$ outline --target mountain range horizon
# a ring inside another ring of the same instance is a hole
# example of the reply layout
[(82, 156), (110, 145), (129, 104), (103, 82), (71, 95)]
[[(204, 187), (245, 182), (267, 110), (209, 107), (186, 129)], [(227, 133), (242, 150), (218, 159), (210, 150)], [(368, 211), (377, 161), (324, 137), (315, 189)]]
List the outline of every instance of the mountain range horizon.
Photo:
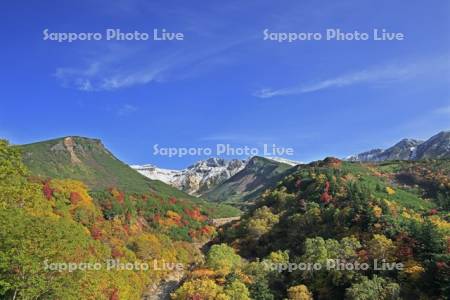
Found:
[[(370, 158), (364, 156), (375, 154), (379, 154), (392, 148), (399, 147), (415, 147), (420, 145), (440, 136), (444, 136), (444, 140), (449, 139), (450, 129), (445, 129), (440, 131), (426, 140), (422, 140), (414, 138), (404, 138), (392, 146), (384, 149), (375, 147), (369, 150), (364, 151), (357, 154), (353, 153), (346, 156), (340, 156), (330, 153), (323, 156), (323, 158), (328, 157), (336, 157), (340, 159), (354, 161), (371, 161)], [(152, 166), (174, 171), (178, 171), (190, 168), (200, 161), (205, 161), (209, 159), (238, 160), (248, 160), (254, 156), (249, 156), (242, 158), (231, 157), (227, 159), (227, 156), (211, 156), (203, 159), (199, 159), (194, 163), (188, 164), (183, 168), (165, 168), (159, 164), (148, 162), (143, 163), (127, 162), (131, 166)], [(103, 145), (102, 139), (97, 137), (91, 137), (76, 135), (67, 135), (65, 136), (57, 137), (24, 144), (16, 144), (19, 145), (28, 145), (46, 141), (54, 141), (70, 137), (87, 139), (99, 142)], [(258, 155), (254, 155), (276, 160), (283, 160), (287, 163), (309, 163), (315, 160), (305, 161), (292, 159), (284, 157)], [(398, 159), (405, 159), (403, 155)], [(384, 159), (379, 159), (377, 160), (381, 161)], [(410, 145), (407, 143), (413, 143)]]
[[(18, 146), (24, 149), (24, 160), (32, 170), (43, 175), (57, 177), (61, 175), (61, 167), (57, 165), (63, 160), (70, 168), (75, 167), (80, 171), (62, 171), (63, 177), (88, 178), (88, 182), (94, 182), (94, 186), (106, 187), (117, 181), (127, 180), (129, 185), (134, 186), (139, 190), (144, 190), (144, 177), (155, 182), (160, 182), (194, 197), (202, 197), (212, 201), (223, 201), (240, 202), (245, 199), (253, 200), (260, 196), (263, 190), (273, 187), (277, 180), (294, 171), (296, 166), (314, 164), (314, 162), (302, 162), (276, 157), (252, 156), (244, 159), (216, 157), (211, 157), (197, 162), (183, 169), (165, 169), (153, 164), (135, 165), (127, 165), (114, 156), (113, 152), (104, 146), (101, 139), (75, 136), (69, 136)], [(376, 149), (339, 159), (332, 156), (326, 156), (333, 159), (354, 162), (379, 163), (384, 161), (405, 160), (438, 159), (450, 158), (450, 131), (441, 131), (425, 141), (410, 139), (403, 139), (391, 147), (384, 150)], [(98, 174), (107, 178), (111, 172), (116, 173), (123, 177), (111, 180), (101, 179)], [(103, 156), (99, 165), (98, 156)], [(49, 164), (48, 159), (55, 162)], [(142, 176), (138, 178), (137, 173)]]

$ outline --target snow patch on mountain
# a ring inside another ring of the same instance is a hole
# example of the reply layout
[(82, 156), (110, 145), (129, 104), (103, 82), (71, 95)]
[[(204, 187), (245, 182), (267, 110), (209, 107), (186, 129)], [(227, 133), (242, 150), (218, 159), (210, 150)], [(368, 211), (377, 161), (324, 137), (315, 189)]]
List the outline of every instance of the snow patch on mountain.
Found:
[(182, 171), (180, 170), (176, 170), (160, 168), (150, 164), (147, 164), (143, 165), (130, 165), (130, 167), (134, 169), (143, 175), (153, 180), (159, 180), (165, 183), (172, 185), (176, 182), (177, 178), (178, 178), (182, 175)]
[(199, 195), (209, 190), (213, 187), (221, 183), (240, 171), (245, 167), (247, 161), (234, 159), (232, 160), (226, 160), (219, 158), (208, 158), (210, 159), (200, 161), (182, 170), (175, 170), (159, 168), (153, 165), (131, 165), (131, 167), (143, 175), (151, 179), (162, 181), (188, 193), (194, 195)]
[(292, 160), (287, 159), (279, 157), (268, 157), (268, 156), (264, 158), (266, 158), (277, 162), (284, 163), (289, 165), (294, 166), (301, 164), (303, 164), (303, 162)]

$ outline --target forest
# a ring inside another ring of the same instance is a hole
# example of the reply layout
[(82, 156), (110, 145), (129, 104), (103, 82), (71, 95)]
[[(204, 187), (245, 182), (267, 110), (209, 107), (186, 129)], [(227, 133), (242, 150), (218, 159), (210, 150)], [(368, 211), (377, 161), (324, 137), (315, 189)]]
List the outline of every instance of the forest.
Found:
[[(223, 300), (258, 299), (264, 300), (281, 299), (299, 300), (310, 299), (447, 299), (450, 292), (450, 224), (449, 219), (450, 197), (450, 160), (392, 161), (377, 163), (348, 162), (333, 158), (295, 166), (270, 189), (265, 190), (254, 204), (247, 206), (242, 216), (222, 226), (215, 226), (211, 220), (224, 215), (224, 211), (192, 199), (159, 194), (150, 188), (147, 192), (130, 192), (114, 186), (104, 189), (90, 188), (81, 180), (43, 177), (31, 173), (22, 161), (21, 149), (1, 140), (0, 146), (0, 295), (6, 299), (139, 299), (148, 287), (159, 283), (175, 272), (183, 273), (177, 288), (171, 292), (171, 299), (219, 299)], [(103, 267), (115, 262), (120, 267)]]

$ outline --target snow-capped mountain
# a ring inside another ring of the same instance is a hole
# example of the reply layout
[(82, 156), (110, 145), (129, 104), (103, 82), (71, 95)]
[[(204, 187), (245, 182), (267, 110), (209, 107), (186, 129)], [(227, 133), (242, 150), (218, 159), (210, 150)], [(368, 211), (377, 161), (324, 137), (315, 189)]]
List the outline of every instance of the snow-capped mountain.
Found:
[(159, 168), (153, 165), (131, 165), (131, 167), (150, 179), (162, 181), (188, 193), (194, 195), (199, 195), (205, 193), (213, 187), (223, 182), (244, 168), (246, 164), (246, 160), (226, 160), (219, 158), (208, 158), (210, 159), (199, 161), (186, 169), (180, 170), (174, 170)]
[[(143, 175), (153, 180), (159, 180), (175, 187), (192, 195), (200, 195), (205, 194), (243, 169), (247, 164), (250, 159), (246, 160), (227, 160), (220, 158), (210, 158), (206, 160), (202, 160), (182, 170), (176, 170), (160, 168), (151, 164), (139, 165), (131, 165), (131, 167)], [(266, 157), (267, 159), (292, 166), (301, 164), (301, 162), (286, 159), (277, 157)]]
[(352, 155), (345, 158), (345, 160), (352, 161), (375, 161), (378, 159), (379, 155), (383, 153), (384, 150), (382, 149), (373, 149), (356, 155)]
[(200, 161), (184, 170), (183, 171), (183, 175), (177, 183), (179, 188), (191, 194), (195, 194), (199, 195), (204, 193), (213, 187), (221, 183), (240, 171), (246, 165), (246, 161), (240, 160), (226, 160), (219, 158), (210, 158), (204, 161)]
[(415, 160), (429, 158), (439, 159), (444, 158), (450, 158), (450, 131), (444, 131), (435, 135), (426, 141), (411, 139), (404, 139), (393, 146), (385, 150), (380, 149), (376, 149), (347, 157), (346, 160), (351, 161), (369, 161), (374, 162), (390, 160)]
[(379, 149), (375, 149), (352, 156), (346, 158), (351, 161), (374, 161), (397, 160), (407, 160), (414, 159), (416, 149), (423, 141), (412, 139), (404, 139), (399, 142), (393, 146), (385, 150)]

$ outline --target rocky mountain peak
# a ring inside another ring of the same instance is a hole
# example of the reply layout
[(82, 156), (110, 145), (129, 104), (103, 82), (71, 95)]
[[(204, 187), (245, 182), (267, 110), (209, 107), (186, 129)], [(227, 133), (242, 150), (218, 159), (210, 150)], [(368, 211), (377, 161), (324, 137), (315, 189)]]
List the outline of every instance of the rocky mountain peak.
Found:
[(385, 150), (379, 149), (375, 149), (345, 158), (346, 160), (353, 161), (371, 161), (373, 162), (391, 160), (415, 160), (429, 158), (450, 158), (450, 131), (444, 131), (435, 135), (426, 141), (415, 139), (403, 139), (391, 147)]
[(246, 161), (237, 159), (227, 160), (220, 158), (207, 158), (209, 159), (199, 161), (185, 169), (179, 170), (172, 170), (159, 168), (152, 165), (132, 165), (131, 167), (150, 179), (162, 181), (180, 189), (193, 195), (198, 195), (203, 193), (226, 180), (238, 172), (245, 167)]
[(420, 158), (436, 158), (434, 159), (450, 158), (450, 131), (443, 131), (433, 136), (428, 140), (417, 147), (417, 156)]

